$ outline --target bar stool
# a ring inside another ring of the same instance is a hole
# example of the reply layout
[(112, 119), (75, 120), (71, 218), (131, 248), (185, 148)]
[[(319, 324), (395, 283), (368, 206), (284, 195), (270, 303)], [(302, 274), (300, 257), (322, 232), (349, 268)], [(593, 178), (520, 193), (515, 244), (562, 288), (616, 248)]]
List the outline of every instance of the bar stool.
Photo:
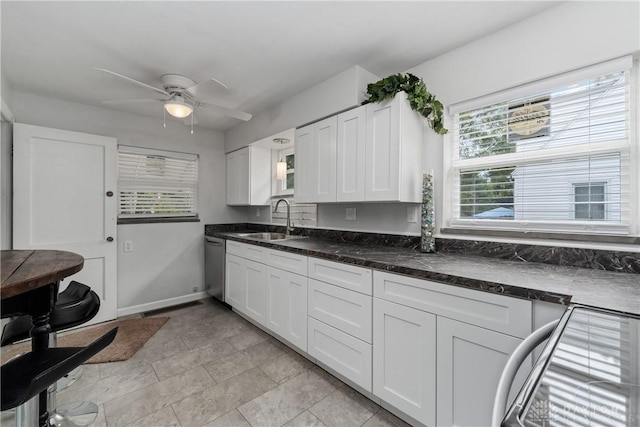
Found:
[[(54, 308), (50, 314), (51, 333), (49, 335), (50, 348), (57, 348), (57, 332), (81, 325), (92, 319), (98, 313), (100, 305), (99, 297), (87, 286), (73, 280), (65, 290), (59, 294)], [(48, 388), (47, 405), (50, 416), (50, 424), (57, 426), (76, 426), (69, 417), (84, 415), (90, 415), (97, 416), (98, 410), (97, 405), (91, 402), (76, 402), (57, 408), (56, 395), (58, 388), (62, 389), (67, 387), (77, 380), (82, 372), (81, 367), (79, 366), (67, 373), (55, 384), (53, 384)], [(10, 344), (28, 338), (31, 327), (31, 316), (24, 315), (15, 318), (5, 325), (0, 342), (2, 346)], [(20, 413), (16, 414), (17, 420), (21, 417)]]

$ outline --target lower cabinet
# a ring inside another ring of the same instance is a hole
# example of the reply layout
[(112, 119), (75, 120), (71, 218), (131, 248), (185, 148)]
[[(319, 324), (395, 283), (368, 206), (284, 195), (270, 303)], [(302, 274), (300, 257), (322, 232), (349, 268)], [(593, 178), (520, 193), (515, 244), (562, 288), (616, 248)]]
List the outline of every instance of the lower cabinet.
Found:
[[(438, 317), (437, 324), (437, 382), (438, 386), (437, 413), (437, 426), (468, 426), (491, 425), (493, 404), (500, 376), (510, 355), (522, 340), (518, 338), (446, 318)], [(531, 368), (531, 356), (515, 378), (512, 388), (512, 399), (516, 395)]]
[(241, 311), (244, 309), (246, 289), (243, 285), (245, 281), (245, 259), (235, 255), (227, 254), (225, 264), (225, 302), (232, 306), (234, 308)]
[(268, 266), (267, 270), (266, 283), (266, 302), (267, 306), (265, 326), (303, 351), (307, 352), (307, 277)]
[(373, 393), (393, 406), (426, 425), (433, 426), (436, 422), (436, 315), (376, 298), (373, 299)]
[(313, 318), (308, 317), (308, 354), (336, 371), (367, 391), (371, 391), (372, 353), (372, 346), (346, 333)]

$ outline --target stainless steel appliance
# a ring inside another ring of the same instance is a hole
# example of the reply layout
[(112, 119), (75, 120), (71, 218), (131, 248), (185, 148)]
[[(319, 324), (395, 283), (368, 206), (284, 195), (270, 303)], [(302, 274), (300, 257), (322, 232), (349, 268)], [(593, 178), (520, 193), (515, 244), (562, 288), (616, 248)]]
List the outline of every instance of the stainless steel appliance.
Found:
[(502, 427), (539, 426), (612, 426), (627, 427), (640, 425), (640, 316), (581, 306), (574, 306), (569, 308), (555, 329), (532, 371), (502, 423)]
[(219, 300), (224, 302), (225, 296), (224, 292), (225, 270), (225, 240), (223, 239), (207, 236), (205, 236), (205, 289), (207, 293)]

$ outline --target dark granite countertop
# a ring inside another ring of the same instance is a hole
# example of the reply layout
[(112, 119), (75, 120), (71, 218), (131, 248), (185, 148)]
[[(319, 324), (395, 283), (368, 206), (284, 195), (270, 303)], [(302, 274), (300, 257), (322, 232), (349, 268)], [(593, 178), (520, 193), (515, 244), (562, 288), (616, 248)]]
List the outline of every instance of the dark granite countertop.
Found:
[(228, 232), (210, 231), (209, 235), (310, 256), (327, 259), (430, 280), (446, 284), (521, 298), (544, 301), (566, 305), (573, 303), (636, 314), (640, 314), (640, 275), (529, 262), (518, 262), (486, 257), (441, 253), (427, 254), (412, 248), (350, 243), (315, 237), (309, 237), (271, 242), (237, 236), (239, 232)]

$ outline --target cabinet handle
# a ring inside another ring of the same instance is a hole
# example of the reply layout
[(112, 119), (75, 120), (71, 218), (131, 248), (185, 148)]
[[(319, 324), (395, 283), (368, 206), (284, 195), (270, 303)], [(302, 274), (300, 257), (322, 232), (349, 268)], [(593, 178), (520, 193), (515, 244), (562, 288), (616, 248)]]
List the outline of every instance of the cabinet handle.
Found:
[(109, 242), (111, 242), (115, 239), (114, 238), (110, 236), (105, 239)]
[(106, 194), (107, 197), (112, 197), (114, 193), (111, 191), (107, 191)]

